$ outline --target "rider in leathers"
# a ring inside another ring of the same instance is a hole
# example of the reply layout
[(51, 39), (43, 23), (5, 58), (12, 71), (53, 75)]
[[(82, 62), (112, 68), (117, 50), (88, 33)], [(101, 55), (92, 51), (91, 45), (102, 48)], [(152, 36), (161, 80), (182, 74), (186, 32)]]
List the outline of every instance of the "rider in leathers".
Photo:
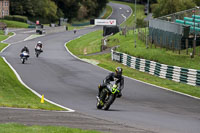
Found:
[(97, 98), (99, 99), (101, 91), (106, 87), (107, 83), (109, 83), (111, 81), (117, 80), (117, 82), (115, 83), (119, 84), (120, 93), (119, 93), (117, 97), (121, 97), (122, 95), (121, 91), (124, 87), (124, 77), (122, 75), (122, 68), (118, 67), (115, 69), (115, 73), (111, 73), (105, 78), (103, 83), (98, 86), (99, 90)]
[(29, 55), (29, 50), (27, 46), (24, 46), (21, 51), (22, 54), (25, 50)]
[(37, 49), (38, 45), (40, 47), (40, 51), (43, 52), (42, 47), (43, 46), (41, 41), (38, 41), (35, 47), (35, 51), (37, 51), (36, 47)]
[(23, 55), (22, 54), (24, 51), (28, 53), (27, 57), (29, 57), (29, 50), (27, 46), (24, 46), (21, 51), (20, 57), (22, 58)]

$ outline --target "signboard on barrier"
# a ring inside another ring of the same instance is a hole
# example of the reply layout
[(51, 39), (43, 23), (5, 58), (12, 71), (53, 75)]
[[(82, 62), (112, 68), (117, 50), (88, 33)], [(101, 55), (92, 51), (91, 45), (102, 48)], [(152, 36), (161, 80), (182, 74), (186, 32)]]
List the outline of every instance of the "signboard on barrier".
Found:
[(114, 52), (113, 53), (113, 58), (112, 58), (114, 61), (121, 62), (120, 53)]
[(95, 20), (94, 24), (97, 25), (103, 25), (106, 26), (104, 25), (116, 26), (116, 20), (114, 19), (95, 19)]

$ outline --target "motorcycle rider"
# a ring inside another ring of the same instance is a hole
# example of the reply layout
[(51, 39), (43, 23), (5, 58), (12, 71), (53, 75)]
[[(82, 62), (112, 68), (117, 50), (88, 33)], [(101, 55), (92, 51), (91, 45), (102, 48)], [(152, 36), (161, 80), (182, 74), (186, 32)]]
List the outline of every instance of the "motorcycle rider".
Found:
[(24, 46), (21, 51), (22, 54), (25, 50), (29, 55), (29, 50), (27, 46)]
[[(27, 46), (24, 46), (21, 51), (20, 57), (21, 57), (24, 55), (21, 53), (26, 52), (29, 54), (29, 50)], [(29, 58), (29, 55), (28, 56)]]
[(119, 89), (120, 91), (117, 97), (118, 97), (118, 98), (122, 96), (122, 93), (121, 92), (124, 87), (124, 76), (123, 78), (122, 73), (123, 69), (121, 67), (117, 67), (115, 70), (115, 74), (114, 72), (111, 73), (107, 76), (106, 77), (104, 80), (104, 82), (98, 86), (99, 90), (97, 98), (99, 99), (101, 92), (106, 86), (110, 81), (115, 81), (116, 79), (116, 83), (119, 84)]
[(40, 47), (40, 51), (43, 52), (42, 47), (42, 42), (40, 41), (38, 41), (35, 47), (35, 48), (35, 52), (37, 49), (36, 48), (39, 47)]

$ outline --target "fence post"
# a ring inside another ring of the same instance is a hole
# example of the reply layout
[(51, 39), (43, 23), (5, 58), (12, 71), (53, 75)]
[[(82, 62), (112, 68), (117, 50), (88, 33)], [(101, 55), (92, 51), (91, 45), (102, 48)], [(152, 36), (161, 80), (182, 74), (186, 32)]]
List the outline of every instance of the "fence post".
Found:
[(169, 48), (169, 45), (168, 36), (166, 36), (166, 50), (170, 49)]
[(162, 40), (163, 40), (162, 36), (160, 36), (160, 49), (162, 49)]
[(179, 56), (181, 52), (181, 40), (177, 41), (179, 42)]
[(188, 37), (186, 40), (186, 53), (188, 56)]

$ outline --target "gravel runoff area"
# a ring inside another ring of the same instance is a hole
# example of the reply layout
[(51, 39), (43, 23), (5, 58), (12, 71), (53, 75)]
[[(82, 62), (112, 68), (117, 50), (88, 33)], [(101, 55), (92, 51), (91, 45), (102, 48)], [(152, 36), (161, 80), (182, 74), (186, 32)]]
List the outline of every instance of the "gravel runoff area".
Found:
[(95, 130), (103, 132), (122, 133), (149, 133), (149, 131), (145, 131), (145, 130), (118, 124), (93, 117), (76, 112), (60, 112), (52, 111), (38, 110), (28, 109), (8, 108), (0, 107), (0, 123), (18, 123), (28, 125), (45, 125), (60, 126), (64, 126), (72, 128), (77, 128), (89, 130)]

